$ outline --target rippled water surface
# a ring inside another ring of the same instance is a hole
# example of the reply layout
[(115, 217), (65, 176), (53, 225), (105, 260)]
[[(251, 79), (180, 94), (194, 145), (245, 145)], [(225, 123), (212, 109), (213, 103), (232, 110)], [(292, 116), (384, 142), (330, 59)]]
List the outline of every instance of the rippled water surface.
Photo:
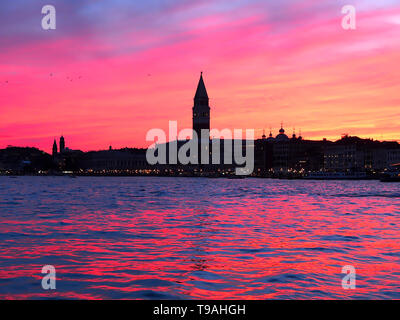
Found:
[[(292, 181), (261, 179), (230, 180), (226, 179), (135, 177), (79, 177), (75, 179), (67, 177), (0, 177), (0, 299), (41, 298), (126, 299), (237, 299), (366, 298), (379, 299), (400, 298), (400, 184), (381, 183), (376, 181)], [(46, 291), (41, 288), (42, 265), (55, 265), (57, 273), (57, 290)], [(356, 290), (344, 290), (341, 285), (342, 277), (341, 270), (344, 265), (353, 265), (357, 270)]]

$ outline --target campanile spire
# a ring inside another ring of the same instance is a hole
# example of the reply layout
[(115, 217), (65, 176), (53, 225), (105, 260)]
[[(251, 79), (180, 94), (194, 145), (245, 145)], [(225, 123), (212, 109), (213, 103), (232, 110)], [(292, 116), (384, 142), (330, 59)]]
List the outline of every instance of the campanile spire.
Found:
[(210, 112), (209, 99), (203, 78), (203, 71), (201, 73), (194, 98), (193, 115), (193, 130), (197, 133), (199, 140), (201, 137), (201, 130), (204, 129), (210, 130)]

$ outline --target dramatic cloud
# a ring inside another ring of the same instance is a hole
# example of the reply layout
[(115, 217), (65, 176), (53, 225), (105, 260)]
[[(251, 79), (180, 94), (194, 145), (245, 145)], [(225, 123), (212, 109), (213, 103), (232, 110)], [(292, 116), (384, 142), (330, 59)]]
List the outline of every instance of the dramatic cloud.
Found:
[(114, 147), (146, 146), (145, 137), (147, 130), (156, 127), (167, 128), (169, 120), (178, 120), (181, 127), (190, 127), (192, 100), (200, 71), (204, 71), (205, 82), (211, 98), (213, 128), (255, 128), (258, 134), (272, 126), (275, 134), (282, 120), (289, 134), (294, 126), (307, 138), (337, 138), (343, 133), (380, 139), (399, 140), (400, 77), (397, 71), (400, 58), (400, 6), (396, 0), (373, 1), (356, 0), (351, 3), (357, 8), (357, 30), (346, 31), (341, 28), (341, 7), (349, 3), (340, 0), (318, 1), (307, 0), (255, 1), (200, 0), (194, 1), (134, 1), (122, 0), (90, 1), (52, 0), (57, 10), (57, 30), (44, 31), (41, 27), (43, 1), (4, 0), (0, 5), (0, 148), (9, 145), (35, 145), (49, 152), (54, 137), (64, 134), (69, 147), (86, 150), (105, 148), (111, 142)]

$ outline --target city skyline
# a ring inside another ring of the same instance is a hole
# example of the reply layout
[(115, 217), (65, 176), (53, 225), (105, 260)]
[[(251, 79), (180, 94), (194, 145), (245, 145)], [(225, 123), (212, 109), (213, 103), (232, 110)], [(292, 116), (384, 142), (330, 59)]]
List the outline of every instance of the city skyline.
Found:
[[(203, 72), (201, 72), (194, 96), (194, 105), (192, 109), (192, 120), (193, 118), (192, 128), (178, 128), (177, 134), (183, 129), (189, 129), (195, 131), (198, 138), (201, 136), (201, 130), (204, 129), (208, 130), (209, 140), (215, 138), (220, 139), (225, 137), (213, 137), (212, 134), (214, 132), (209, 130), (215, 129), (222, 133), (219, 128), (210, 128), (210, 112), (209, 99), (203, 77)], [(65, 145), (65, 139), (62, 133), (58, 140), (55, 136), (50, 152), (45, 148), (41, 150), (53, 155), (67, 151), (81, 151), (85, 152), (117, 149), (136, 148), (142, 149), (151, 148), (151, 144), (144, 147), (131, 146), (119, 147), (115, 148), (111, 145), (95, 150), (87, 150), (78, 147), (74, 148), (70, 148)], [(261, 136), (254, 136), (254, 140), (275, 140), (279, 142), (293, 140), (303, 140), (303, 135), (300, 128), (297, 132), (294, 127), (291, 136), (284, 128), (283, 122), (281, 122), (276, 134), (273, 134), (272, 127), (270, 127), (268, 137), (264, 127)], [(171, 137), (170, 133), (164, 131), (166, 138), (165, 142), (179, 140), (177, 136)], [(19, 146), (7, 145), (7, 147), (37, 148), (40, 150), (37, 146)], [(331, 141), (325, 138), (321, 139), (307, 139), (310, 141), (320, 141), (324, 140)], [(341, 139), (352, 136), (346, 133), (341, 135)], [(377, 139), (367, 138), (372, 141), (380, 141)], [(332, 142), (340, 140), (337, 139), (333, 139)], [(359, 138), (361, 137), (353, 136), (353, 138)]]
[(44, 31), (40, 29), (41, 3), (33, 1), (23, 6), (17, 1), (13, 5), (1, 3), (2, 30), (0, 88), (1, 93), (0, 149), (8, 145), (34, 146), (51, 153), (53, 139), (61, 135), (68, 137), (68, 144), (72, 149), (97, 150), (113, 147), (146, 147), (145, 134), (151, 128), (168, 128), (168, 120), (177, 120), (180, 128), (190, 128), (193, 91), (200, 71), (204, 71), (213, 114), (211, 128), (254, 128), (256, 137), (261, 137), (264, 128), (268, 134), (270, 125), (276, 135), (282, 120), (289, 136), (294, 125), (308, 139), (318, 140), (325, 138), (336, 141), (344, 133), (365, 138), (399, 141), (398, 120), (400, 115), (398, 111), (400, 86), (395, 66), (400, 57), (400, 43), (394, 41), (400, 32), (400, 5), (393, 1), (357, 1), (353, 3), (357, 11), (357, 30), (343, 30), (341, 25), (343, 1), (326, 1), (322, 4), (294, 1), (275, 4), (263, 1), (217, 2), (202, 1), (185, 3), (167, 2), (164, 7), (154, 2), (134, 4), (128, 2), (93, 4), (85, 1), (78, 7), (63, 1), (55, 1), (58, 22), (56, 30)]

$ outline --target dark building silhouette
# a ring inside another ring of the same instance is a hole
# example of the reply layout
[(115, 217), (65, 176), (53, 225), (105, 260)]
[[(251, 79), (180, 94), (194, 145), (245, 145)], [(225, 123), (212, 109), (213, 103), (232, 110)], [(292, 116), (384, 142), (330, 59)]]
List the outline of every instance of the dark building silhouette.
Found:
[(262, 139), (255, 140), (255, 165), (257, 173), (271, 175), (278, 175), (278, 176), (287, 174), (288, 172), (300, 174), (303, 172), (308, 171), (319, 170), (323, 165), (323, 148), (324, 142), (320, 141), (304, 140), (301, 135), (297, 136), (293, 133), (291, 139), (286, 135), (282, 124), (279, 133), (276, 137), (273, 137), (271, 130), (268, 138), (263, 135)]
[[(390, 143), (386, 142), (372, 142), (368, 139), (362, 139), (354, 137), (350, 139), (345, 137), (335, 142), (328, 141), (325, 139), (318, 141), (303, 139), (301, 133), (297, 136), (294, 129), (292, 134), (289, 138), (281, 122), (279, 133), (274, 137), (271, 130), (267, 138), (264, 131), (261, 139), (254, 139), (254, 175), (260, 176), (279, 177), (291, 176), (300, 177), (310, 172), (326, 171), (331, 172), (352, 172), (359, 171), (373, 173), (378, 170), (389, 170), (394, 162), (400, 163), (400, 148), (397, 142)], [(162, 172), (193, 174), (208, 172), (212, 174), (231, 173), (237, 165), (232, 157), (227, 156), (229, 161), (226, 161), (224, 151), (227, 145), (232, 145), (235, 140), (219, 137), (214, 135), (213, 137), (206, 137), (209, 142), (208, 149), (210, 153), (209, 164), (182, 164), (177, 161), (171, 162), (169, 158), (169, 148), (174, 147), (180, 148), (189, 140), (174, 140), (166, 143), (167, 164), (151, 166)], [(193, 129), (199, 137), (202, 129), (210, 130), (210, 111), (209, 100), (202, 73), (197, 86), (194, 99), (193, 114)], [(220, 158), (217, 164), (212, 161), (213, 142), (219, 142), (220, 148)], [(241, 140), (243, 155), (245, 152), (246, 140)], [(200, 158), (200, 148), (197, 154)]]
[(324, 169), (327, 171), (377, 171), (387, 169), (399, 163), (400, 163), (400, 150), (397, 142), (381, 142), (370, 139), (365, 139), (344, 135), (342, 138), (334, 143), (327, 144), (324, 150)]
[(16, 147), (10, 146), (5, 149), (0, 149), (0, 173), (19, 174), (36, 174), (42, 171), (47, 171), (55, 168), (55, 165), (52, 156), (36, 148), (24, 147)]
[(65, 150), (65, 140), (63, 136), (61, 136), (60, 139), (60, 144), (59, 142), (60, 146), (60, 153), (63, 153)]
[[(242, 156), (246, 151), (246, 140), (235, 140), (222, 136), (222, 132), (218, 133), (215, 129), (210, 140), (210, 112), (209, 99), (203, 78), (202, 72), (195, 92), (193, 108), (193, 131), (197, 133), (200, 143), (201, 129), (208, 132), (205, 143), (206, 149), (205, 158), (209, 159), (208, 163), (201, 164), (194, 162), (179, 163), (179, 159), (170, 159), (170, 148), (179, 149), (191, 140), (175, 140), (162, 144), (158, 144), (155, 153), (159, 153), (161, 145), (166, 150), (166, 164), (149, 165), (146, 158), (146, 149), (127, 148), (115, 150), (110, 146), (107, 150), (85, 152), (66, 148), (64, 136), (59, 137), (59, 150), (55, 139), (52, 150), (53, 157), (35, 148), (24, 148), (10, 147), (6, 149), (0, 150), (0, 173), (36, 173), (40, 171), (89, 174), (120, 175), (150, 174), (165, 175), (194, 175), (219, 176), (232, 174), (239, 165), (235, 163), (231, 147), (235, 142), (242, 146)], [(295, 132), (288, 138), (282, 123), (278, 134), (273, 136), (271, 129), (268, 137), (263, 133), (261, 139), (256, 139), (249, 143), (254, 150), (254, 168), (253, 175), (261, 177), (302, 177), (314, 173), (329, 177), (331, 173), (355, 173), (363, 172), (370, 177), (375, 177), (392, 170), (396, 171), (400, 166), (400, 145), (396, 142), (383, 142), (346, 135), (334, 142), (325, 139), (317, 141), (304, 139), (300, 133), (297, 137)], [(213, 163), (214, 157), (213, 148), (219, 145), (220, 150), (218, 163)], [(200, 158), (201, 152), (199, 144), (198, 154)]]
[[(192, 110), (193, 120), (193, 129), (196, 133), (200, 141), (201, 135), (201, 130), (204, 129), (210, 130), (210, 112), (209, 99), (204, 82), (203, 77), (201, 73), (194, 99), (194, 105)], [(210, 138), (208, 134), (207, 139)]]
[(396, 142), (385, 142), (375, 141), (371, 139), (364, 139), (357, 137), (344, 136), (340, 139), (334, 142), (325, 139), (318, 141), (303, 139), (301, 136), (297, 137), (294, 134), (290, 139), (283, 136), (284, 132), (282, 126), (277, 137), (273, 138), (271, 133), (269, 138), (263, 138), (255, 141), (255, 161), (256, 173), (265, 174), (270, 176), (293, 175), (303, 176), (310, 172), (342, 172), (346, 173), (357, 172), (363, 172), (370, 175), (381, 173), (385, 171), (395, 170), (396, 165), (400, 164), (400, 145)]
[(127, 148), (119, 149), (115, 149), (109, 148), (108, 150), (98, 151), (91, 151), (84, 154), (80, 159), (79, 165), (82, 170), (89, 171), (100, 174), (112, 173), (129, 174), (135, 174), (144, 173), (144, 170), (149, 169), (150, 165), (147, 163), (146, 156), (146, 149)]
[(54, 139), (54, 141), (52, 149), (52, 153), (53, 157), (57, 155), (58, 151), (57, 142), (56, 144), (56, 139)]

